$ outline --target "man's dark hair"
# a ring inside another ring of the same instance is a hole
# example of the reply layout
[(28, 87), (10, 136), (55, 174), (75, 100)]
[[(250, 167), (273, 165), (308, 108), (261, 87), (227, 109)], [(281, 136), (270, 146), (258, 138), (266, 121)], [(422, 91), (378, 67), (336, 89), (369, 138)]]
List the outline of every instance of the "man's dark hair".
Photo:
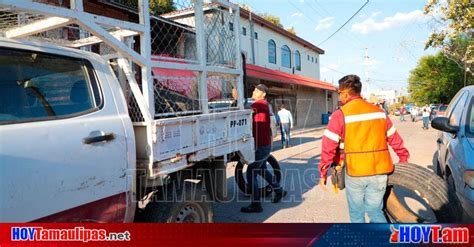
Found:
[(344, 76), (344, 77), (339, 80), (339, 90), (348, 90), (350, 95), (357, 95), (361, 93), (362, 88), (362, 84), (360, 80), (359, 76), (351, 74), (351, 75)]
[(280, 109), (286, 108), (284, 104), (281, 104), (280, 107)]

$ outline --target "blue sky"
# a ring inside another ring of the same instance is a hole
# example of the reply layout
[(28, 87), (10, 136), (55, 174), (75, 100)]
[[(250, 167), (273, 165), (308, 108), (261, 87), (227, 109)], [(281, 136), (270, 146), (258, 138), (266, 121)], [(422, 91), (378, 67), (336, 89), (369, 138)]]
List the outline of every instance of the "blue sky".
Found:
[[(424, 44), (432, 29), (433, 18), (421, 14), (426, 1), (414, 0), (372, 0), (342, 29), (332, 38), (321, 44), (328, 37), (353, 15), (367, 0), (234, 0), (234, 2), (248, 4), (255, 13), (268, 13), (279, 16), (285, 28), (292, 26), (296, 29), (297, 35), (325, 50), (325, 54), (320, 56), (321, 79), (335, 83), (345, 74), (353, 73), (360, 75), (361, 79), (365, 81), (365, 68), (367, 68), (371, 82), (370, 89), (399, 89), (406, 88), (409, 71), (415, 67), (418, 59), (423, 55), (436, 53), (434, 49), (424, 50)], [(364, 61), (365, 48), (368, 48), (369, 62)]]

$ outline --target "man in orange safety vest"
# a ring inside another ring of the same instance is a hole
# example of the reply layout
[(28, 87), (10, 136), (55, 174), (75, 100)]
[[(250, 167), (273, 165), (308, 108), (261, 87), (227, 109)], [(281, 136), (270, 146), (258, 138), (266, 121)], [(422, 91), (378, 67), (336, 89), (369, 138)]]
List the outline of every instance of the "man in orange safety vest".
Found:
[(361, 96), (362, 83), (357, 75), (347, 75), (339, 80), (339, 88), (338, 93), (342, 104), (341, 108), (333, 113), (323, 136), (322, 143), (321, 161), (319, 165), (320, 177), (320, 187), (326, 191), (326, 181), (328, 169), (332, 163), (338, 164), (342, 161), (345, 171), (345, 184), (350, 218), (351, 222), (364, 223), (366, 212), (371, 222), (384, 223), (386, 220), (382, 210), (383, 206), (383, 198), (387, 184), (387, 174), (393, 172), (394, 168), (393, 162), (388, 147), (389, 143), (402, 163), (408, 163), (409, 151), (404, 147), (403, 140), (394, 127), (392, 122), (383, 110), (364, 100)]

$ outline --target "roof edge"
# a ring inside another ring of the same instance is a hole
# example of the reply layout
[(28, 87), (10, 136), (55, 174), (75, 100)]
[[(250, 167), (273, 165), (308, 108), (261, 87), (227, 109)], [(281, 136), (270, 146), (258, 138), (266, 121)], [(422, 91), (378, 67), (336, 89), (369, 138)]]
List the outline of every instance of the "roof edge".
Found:
[(324, 50), (307, 41), (296, 35), (291, 33), (283, 28), (280, 27), (266, 20), (262, 17), (254, 13), (240, 7), (240, 16), (247, 19), (251, 16), (249, 15), (252, 14), (252, 19), (253, 19), (258, 23), (269, 28), (270, 29), (283, 35), (289, 38), (318, 53), (319, 54), (324, 54), (325, 52)]

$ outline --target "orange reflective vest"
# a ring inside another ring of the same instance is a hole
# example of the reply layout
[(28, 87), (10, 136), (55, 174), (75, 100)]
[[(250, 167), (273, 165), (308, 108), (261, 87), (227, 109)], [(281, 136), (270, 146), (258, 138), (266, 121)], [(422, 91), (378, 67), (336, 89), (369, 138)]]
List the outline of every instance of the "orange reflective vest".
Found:
[(392, 172), (394, 168), (392, 160), (388, 149), (387, 138), (387, 124), (385, 112), (378, 107), (371, 104), (362, 99), (354, 99), (341, 107), (344, 117), (344, 122), (345, 126), (343, 142), (344, 156), (344, 160), (347, 167), (348, 176), (368, 176), (382, 174), (387, 174)]

